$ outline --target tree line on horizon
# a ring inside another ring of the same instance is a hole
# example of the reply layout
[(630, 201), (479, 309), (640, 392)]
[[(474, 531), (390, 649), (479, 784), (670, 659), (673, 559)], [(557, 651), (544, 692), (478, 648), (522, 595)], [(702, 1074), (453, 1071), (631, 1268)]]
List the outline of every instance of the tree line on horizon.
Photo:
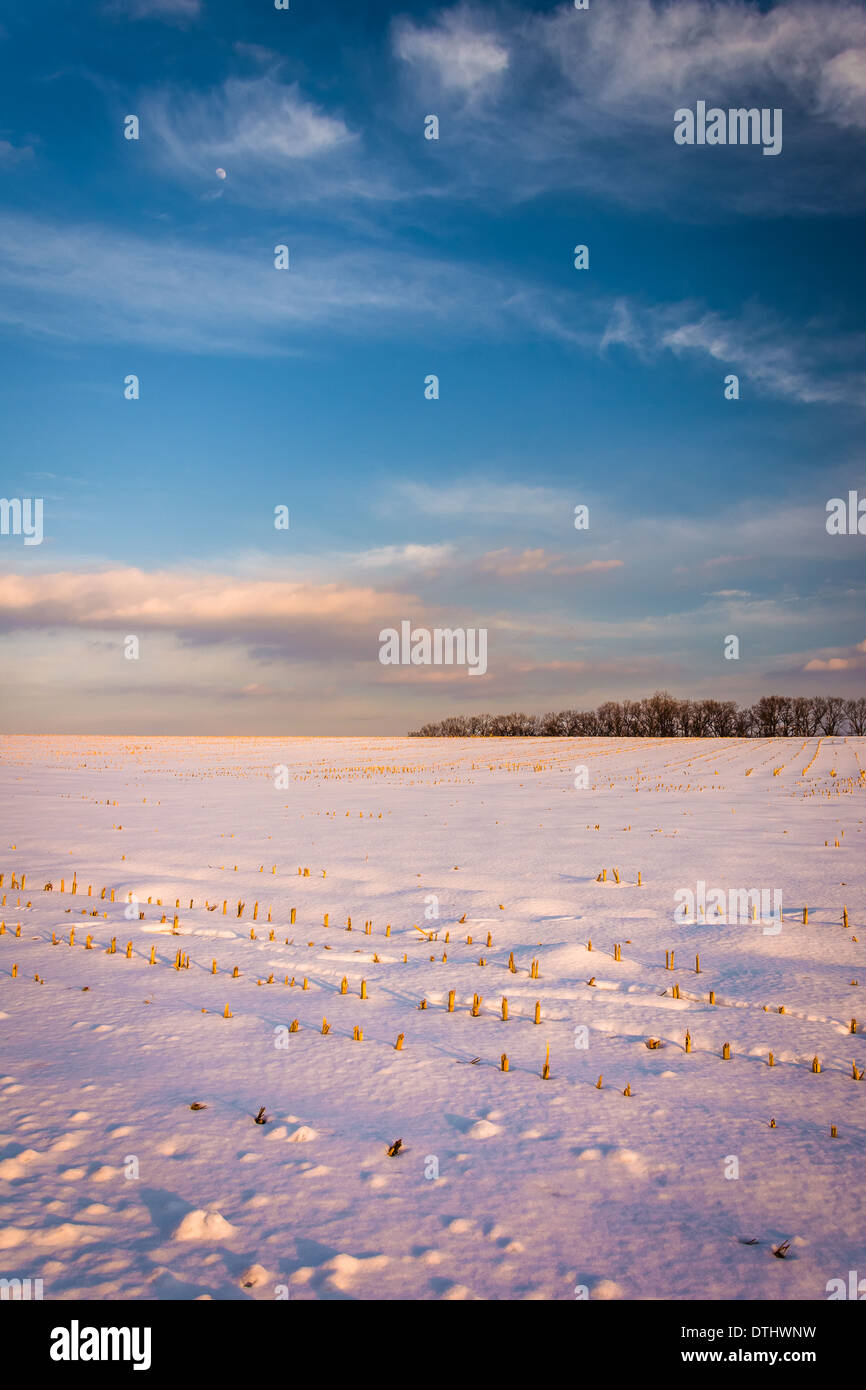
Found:
[(514, 712), (506, 714), (477, 713), (452, 716), (409, 732), (409, 737), (536, 736), (695, 737), (773, 737), (847, 734), (866, 735), (866, 696), (852, 699), (823, 696), (764, 696), (752, 705), (740, 708), (735, 701), (679, 699), (665, 690), (639, 700), (607, 701), (594, 710), (582, 711), (574, 709), (537, 715)]

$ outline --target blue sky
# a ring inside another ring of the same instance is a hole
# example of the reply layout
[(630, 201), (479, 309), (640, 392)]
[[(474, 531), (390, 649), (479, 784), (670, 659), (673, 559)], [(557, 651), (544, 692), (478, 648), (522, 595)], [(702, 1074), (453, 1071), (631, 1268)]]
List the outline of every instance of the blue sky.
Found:
[[(546, 710), (668, 689), (747, 701), (765, 692), (862, 694), (865, 653), (863, 537), (826, 535), (826, 500), (866, 486), (863, 464), (866, 9), (862, 4), (756, 4), (590, 0), (590, 5), (328, 6), (293, 0), (289, 11), (217, 0), (131, 0), (121, 3), (1, 7), (0, 387), (4, 428), (2, 496), (45, 498), (44, 543), (0, 535), (0, 628), (6, 671), (1, 725), (19, 732), (394, 733), (467, 708)], [(488, 672), (380, 666), (378, 632), (407, 618), (418, 624), (488, 628)], [(674, 110), (697, 103), (783, 109), (783, 150), (675, 145)], [(291, 508), (291, 530), (274, 531), (275, 505)], [(574, 531), (575, 504), (590, 505), (590, 529)], [(289, 245), (291, 269), (274, 270), (274, 246)], [(741, 637), (739, 662), (721, 656), (729, 633)], [(573, 269), (575, 244), (590, 246), (589, 270)], [(123, 659), (125, 635), (140, 637), (140, 660)], [(724, 400), (726, 374), (739, 375), (740, 400)], [(123, 399), (127, 374), (140, 377), (140, 400)], [(439, 375), (440, 399), (424, 400), (426, 374)], [(440, 140), (424, 140), (424, 118), (439, 116)], [(140, 139), (123, 139), (126, 115), (139, 116)]]

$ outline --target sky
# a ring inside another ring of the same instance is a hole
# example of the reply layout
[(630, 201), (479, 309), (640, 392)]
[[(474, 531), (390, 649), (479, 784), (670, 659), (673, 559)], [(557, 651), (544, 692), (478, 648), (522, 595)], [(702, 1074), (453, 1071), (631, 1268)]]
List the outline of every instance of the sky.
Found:
[[(0, 730), (29, 733), (397, 735), (455, 712), (583, 708), (661, 690), (748, 702), (767, 693), (861, 695), (866, 689), (866, 536), (827, 534), (827, 501), (865, 493), (866, 4), (627, 0), (455, 6), (217, 0), (104, 0), (24, 6), (0, 3), (0, 395), (3, 499), (43, 499), (43, 540), (0, 534)], [(698, 105), (782, 111), (783, 148), (675, 143), (675, 112)], [(381, 631), (412, 627), (487, 630), (487, 668), (381, 664)], [(575, 246), (588, 247), (588, 268), (575, 269)], [(588, 507), (589, 526), (575, 529), (575, 506)], [(275, 528), (276, 507), (289, 508), (289, 528)], [(289, 268), (275, 268), (276, 247), (288, 247)]]

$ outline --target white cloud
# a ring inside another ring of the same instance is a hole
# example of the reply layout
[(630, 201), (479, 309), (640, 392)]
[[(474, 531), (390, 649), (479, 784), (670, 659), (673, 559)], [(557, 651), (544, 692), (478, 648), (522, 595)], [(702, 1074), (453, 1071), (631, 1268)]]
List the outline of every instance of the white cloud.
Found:
[(314, 583), (292, 580), (246, 580), (230, 574), (171, 571), (145, 571), (131, 567), (100, 570), (70, 570), (28, 575), (0, 574), (0, 626), (6, 629), (61, 628), (170, 632), (196, 642), (274, 643), (299, 655), (327, 654), (336, 647), (342, 654), (375, 655), (373, 639), (378, 629), (413, 604), (416, 614), (422, 606), (412, 594), (343, 583)]
[(600, 350), (602, 354), (609, 346), (618, 345), (630, 348), (638, 352), (642, 352), (645, 346), (643, 337), (638, 328), (627, 301), (620, 299), (613, 306), (610, 317), (605, 327), (600, 343)]
[[(616, 345), (637, 352), (646, 364), (663, 351), (704, 357), (743, 376), (761, 393), (804, 403), (863, 403), (866, 378), (863, 335), (837, 332), (833, 324), (810, 325), (808, 335), (754, 307), (737, 319), (691, 304), (645, 306), (629, 300), (585, 299), (579, 333), (568, 328), (569, 298), (555, 291), (517, 285), (484, 268), (437, 260), (384, 243), (346, 248), (321, 236), (291, 243), (292, 270), (276, 272), (269, 245), (217, 251), (197, 242), (147, 239), (96, 227), (47, 224), (26, 216), (0, 214), (0, 325), (75, 342), (118, 341), (213, 353), (301, 352), (317, 332), (385, 339), (422, 328), (432, 338), (440, 332), (465, 340), (532, 336), (555, 340), (586, 351), (604, 351)], [(507, 487), (480, 501), (470, 482), (433, 489), (421, 488), (408, 500), (429, 515), (455, 515), (485, 507), (490, 517), (531, 515), (542, 507), (543, 489)]]
[(178, 173), (208, 175), (216, 163), (232, 169), (233, 175), (253, 166), (290, 167), (300, 161), (316, 159), (351, 144), (355, 138), (341, 118), (328, 114), (304, 98), (296, 84), (282, 84), (270, 75), (250, 79), (230, 78), (222, 86), (207, 93), (181, 93), (165, 89), (145, 97), (142, 103), (142, 120), (160, 143), (164, 161)]
[(397, 484), (383, 504), (386, 509), (397, 508), (402, 513), (409, 509), (423, 515), (443, 518), (460, 519), (476, 525), (491, 525), (506, 519), (550, 521), (552, 516), (567, 517), (570, 505), (564, 495), (550, 488), (479, 478), (462, 479), (435, 485), (426, 483), (406, 482)]
[[(750, 105), (760, 92), (780, 96), (783, 92), (786, 104), (815, 111), (821, 107), (830, 120), (839, 113), (831, 94), (835, 89), (844, 103), (852, 85), (862, 91), (862, 68), (858, 71), (858, 52), (866, 43), (866, 14), (862, 6), (835, 0), (817, 5), (808, 0), (792, 0), (763, 9), (735, 0), (717, 4), (717, 0), (621, 0), (616, 5), (597, 7), (589, 25), (566, 4), (551, 15), (538, 16), (537, 33), (572, 88), (608, 110), (644, 121), (667, 120), (675, 107), (701, 93), (721, 104), (730, 97)], [(842, 123), (850, 123), (847, 111)]]
[(192, 351), (246, 353), (299, 351), (313, 331), (382, 337), (423, 327), (427, 334), (447, 328), (462, 337), (546, 331), (537, 318), (538, 299), (515, 296), (514, 286), (482, 268), (466, 267), (395, 248), (392, 244), (344, 246), (321, 235), (291, 242), (292, 269), (276, 272), (271, 244), (226, 251), (191, 241), (151, 240), (99, 227), (47, 224), (25, 216), (0, 216), (0, 324), (73, 341), (134, 341)]
[(808, 672), (817, 671), (835, 671), (846, 670), (850, 668), (852, 664), (850, 660), (845, 658), (830, 658), (825, 660), (816, 658), (809, 661), (804, 665), (803, 670)]
[(354, 554), (348, 557), (349, 567), (361, 570), (435, 571), (454, 562), (455, 548), (452, 543), (429, 544), (408, 543), (387, 545)]
[(818, 85), (818, 108), (838, 125), (866, 128), (866, 46), (858, 48), (850, 48), (838, 54), (824, 65)]
[(393, 46), (398, 57), (414, 67), (425, 69), (447, 90), (472, 93), (502, 75), (509, 67), (509, 52), (503, 41), (486, 28), (482, 28), (467, 11), (453, 10), (442, 14), (433, 26), (422, 28), (405, 19), (398, 20), (394, 25)]
[[(810, 658), (801, 668), (805, 671), (825, 671), (862, 670), (866, 665), (866, 641), (863, 641), (847, 649), (841, 648), (825, 649), (823, 656)], [(844, 651), (844, 655), (838, 654)]]
[(665, 349), (679, 356), (692, 354), (709, 358), (727, 371), (741, 375), (741, 394), (746, 381), (763, 394), (807, 404), (863, 404), (866, 381), (863, 334), (841, 333), (829, 325), (811, 325), (809, 334), (782, 322), (762, 308), (751, 307), (736, 319), (687, 303), (646, 307), (623, 299), (616, 303), (598, 344), (601, 351), (615, 344), (634, 351), (644, 360)]
[[(863, 404), (866, 372), (846, 369), (822, 377), (814, 371), (824, 344), (817, 337), (808, 341), (793, 335), (786, 336), (777, 324), (758, 325), (750, 321), (727, 322), (718, 314), (706, 313), (697, 320), (685, 323), (661, 335), (660, 344), (678, 354), (685, 352), (703, 353), (732, 370), (746, 373), (749, 379), (769, 394), (807, 404), (822, 403)], [(851, 347), (862, 355), (862, 343), (854, 340)], [(837, 337), (835, 348), (843, 346)]]
[[(396, 24), (397, 53), (433, 78), (473, 95), (473, 122), (461, 128), (461, 143), (450, 162), (451, 187), (477, 197), (529, 198), (553, 188), (590, 189), (630, 205), (677, 206), (681, 214), (704, 216), (710, 207), (759, 214), (780, 207), (823, 214), (866, 197), (866, 180), (855, 157), (838, 138), (840, 129), (866, 132), (866, 9), (847, 0), (790, 0), (765, 8), (739, 0), (619, 0), (577, 12), (569, 0), (552, 11), (488, 10), (448, 9), (422, 26), (405, 21)], [(673, 112), (700, 97), (718, 105), (783, 107), (785, 128), (784, 159), (770, 172), (750, 148), (686, 152), (673, 144)]]

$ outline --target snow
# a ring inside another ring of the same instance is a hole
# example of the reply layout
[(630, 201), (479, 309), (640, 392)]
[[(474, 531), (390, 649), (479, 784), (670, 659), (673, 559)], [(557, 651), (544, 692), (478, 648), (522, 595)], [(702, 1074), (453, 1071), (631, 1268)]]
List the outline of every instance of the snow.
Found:
[[(828, 1280), (866, 1269), (863, 1114), (866, 1060), (863, 843), (866, 739), (835, 737), (781, 740), (2, 738), (1, 944), (0, 1275), (43, 1279), (45, 1298), (382, 1299), (822, 1299)], [(675, 893), (710, 887), (783, 889), (782, 930), (713, 916), (675, 920)], [(579, 765), (589, 767), (589, 787), (574, 786)]]
[(172, 1238), (179, 1241), (204, 1240), (214, 1243), (229, 1239), (235, 1235), (235, 1228), (223, 1218), (218, 1211), (193, 1210), (187, 1213), (174, 1232)]

